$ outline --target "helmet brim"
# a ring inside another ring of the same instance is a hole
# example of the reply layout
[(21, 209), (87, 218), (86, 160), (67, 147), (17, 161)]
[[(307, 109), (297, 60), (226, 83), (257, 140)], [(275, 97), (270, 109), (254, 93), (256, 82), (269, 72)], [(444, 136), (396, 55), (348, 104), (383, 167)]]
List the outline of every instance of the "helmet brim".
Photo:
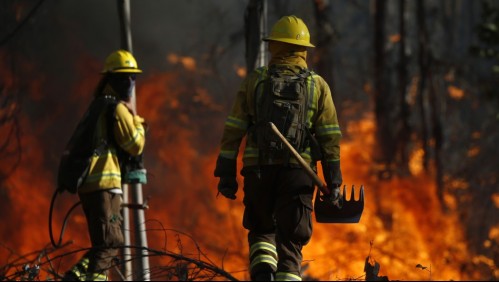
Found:
[(284, 38), (279, 38), (267, 37), (262, 39), (262, 40), (267, 42), (270, 41), (274, 41), (286, 43), (294, 45), (309, 47), (315, 48), (315, 45), (312, 44), (307, 42), (293, 39)]
[(142, 70), (138, 69), (126, 68), (122, 69), (110, 70), (104, 70), (100, 73), (102, 74), (111, 73), (134, 73), (139, 74), (137, 73), (142, 73)]

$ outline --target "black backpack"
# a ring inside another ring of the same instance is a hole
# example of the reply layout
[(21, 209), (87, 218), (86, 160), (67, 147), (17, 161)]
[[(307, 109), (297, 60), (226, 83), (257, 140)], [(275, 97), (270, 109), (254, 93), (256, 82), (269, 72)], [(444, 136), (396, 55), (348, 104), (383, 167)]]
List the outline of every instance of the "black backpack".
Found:
[(103, 111), (113, 112), (117, 104), (117, 100), (113, 97), (109, 96), (102, 96), (94, 99), (89, 106), (83, 117), (78, 124), (65, 149), (60, 160), (57, 178), (57, 189), (60, 191), (67, 191), (74, 194), (78, 192), (78, 189), (83, 183), (88, 174), (92, 156), (95, 154), (100, 154), (107, 145), (108, 141), (103, 139), (96, 147), (94, 141), (94, 135), (96, 130), (98, 119)]
[[(304, 69), (297, 73), (295, 73), (291, 70), (284, 72), (287, 68), (277, 68), (273, 66), (268, 69), (268, 77), (260, 82), (255, 89), (256, 117), (256, 124), (254, 130), (254, 139), (258, 147), (260, 160), (265, 159), (270, 160), (278, 158), (279, 159), (289, 160), (289, 152), (283, 143), (271, 130), (268, 122), (272, 122), (289, 142), (298, 152), (302, 152), (308, 146), (309, 132), (306, 125), (307, 119), (309, 91), (307, 84), (307, 79), (311, 74), (310, 70)], [(263, 87), (263, 92), (260, 96), (256, 95), (259, 90), (259, 87)]]

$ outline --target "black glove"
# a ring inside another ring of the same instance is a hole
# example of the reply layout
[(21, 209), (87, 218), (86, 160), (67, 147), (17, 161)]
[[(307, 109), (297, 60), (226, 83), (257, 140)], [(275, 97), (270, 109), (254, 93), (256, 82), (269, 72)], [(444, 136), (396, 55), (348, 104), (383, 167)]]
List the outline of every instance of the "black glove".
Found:
[(224, 196), (229, 199), (234, 200), (236, 199), (236, 194), (238, 190), (238, 185), (237, 181), (235, 177), (221, 177), (218, 186), (218, 191)]
[(219, 156), (217, 160), (216, 167), (214, 173), (214, 177), (220, 177), (218, 188), (218, 192), (227, 198), (232, 200), (236, 199), (236, 193), (238, 189), (238, 184), (236, 179), (237, 161), (236, 159), (230, 159)]
[(341, 208), (343, 204), (341, 198), (340, 187), (342, 183), (342, 177), (340, 165), (340, 161), (334, 162), (329, 162), (323, 161), (322, 163), (323, 173), (326, 183), (330, 192), (329, 198), (332, 203), (337, 207)]
[(236, 176), (237, 164), (237, 160), (235, 159), (230, 159), (219, 156), (217, 160), (216, 167), (214, 172), (214, 176), (217, 177), (231, 177), (235, 178)]
[(342, 185), (342, 175), (339, 161), (335, 162), (329, 162), (323, 161), (322, 164), (323, 174), (327, 185), (330, 191), (332, 191)]

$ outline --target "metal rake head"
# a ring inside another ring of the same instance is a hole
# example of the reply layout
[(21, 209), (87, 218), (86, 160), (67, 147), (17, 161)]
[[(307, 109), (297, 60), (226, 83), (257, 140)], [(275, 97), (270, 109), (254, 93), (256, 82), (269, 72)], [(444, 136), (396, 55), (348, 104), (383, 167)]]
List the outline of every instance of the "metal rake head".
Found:
[(347, 192), (346, 185), (344, 185), (343, 192), (341, 196), (341, 206), (334, 205), (330, 198), (321, 194), (320, 192), (316, 195), (314, 205), (314, 210), (317, 223), (359, 223), (364, 207), (364, 186), (361, 184), (358, 201), (355, 198), (355, 188), (353, 184), (352, 186), (350, 198), (347, 200), (346, 196)]

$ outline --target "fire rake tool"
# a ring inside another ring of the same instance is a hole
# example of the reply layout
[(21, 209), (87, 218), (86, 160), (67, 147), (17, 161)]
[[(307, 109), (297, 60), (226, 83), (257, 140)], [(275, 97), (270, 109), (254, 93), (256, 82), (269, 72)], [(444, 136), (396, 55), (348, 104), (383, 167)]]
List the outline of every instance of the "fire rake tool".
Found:
[(331, 194), (327, 186), (319, 177), (305, 160), (301, 156), (296, 150), (281, 133), (275, 125), (271, 122), (268, 122), (272, 130), (285, 145), (308, 175), (318, 187), (319, 189), (315, 198), (314, 207), (315, 216), (318, 223), (359, 223), (364, 207), (364, 186), (361, 184), (359, 199), (355, 201), (355, 187), (352, 185), (351, 195), (349, 200), (346, 199), (346, 185), (344, 186), (343, 191), (338, 200), (333, 201)]

